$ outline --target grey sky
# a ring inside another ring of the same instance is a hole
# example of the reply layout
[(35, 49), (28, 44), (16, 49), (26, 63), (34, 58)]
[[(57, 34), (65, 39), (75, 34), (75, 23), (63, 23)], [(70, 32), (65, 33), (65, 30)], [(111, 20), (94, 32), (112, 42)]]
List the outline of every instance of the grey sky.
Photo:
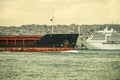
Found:
[(50, 19), (54, 14), (54, 24), (73, 24), (71, 23), (80, 24), (100, 24), (115, 23), (120, 23), (120, 14), (119, 16), (120, 10), (120, 0), (0, 0), (0, 25), (7, 25), (5, 26), (16, 25), (31, 24), (50, 24), (49, 18)]

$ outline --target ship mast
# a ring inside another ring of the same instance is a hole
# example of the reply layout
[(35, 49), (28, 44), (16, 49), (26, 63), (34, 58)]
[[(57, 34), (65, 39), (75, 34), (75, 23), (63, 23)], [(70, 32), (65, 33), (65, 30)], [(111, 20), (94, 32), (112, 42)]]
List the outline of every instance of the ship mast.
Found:
[(82, 47), (82, 42), (80, 34), (80, 27), (82, 26), (78, 25), (77, 30), (78, 28), (78, 37), (76, 45), (77, 43), (77, 47), (78, 49)]
[(52, 18), (50, 20), (52, 28), (51, 27), (51, 32), (53, 35), (54, 31), (54, 25), (53, 24), (54, 20), (53, 11), (52, 13)]
[(53, 30), (54, 30), (53, 27), (53, 18), (55, 17), (53, 17), (50, 19), (52, 28), (51, 31), (52, 35), (54, 33)]
[(80, 37), (80, 26), (78, 26), (78, 33)]

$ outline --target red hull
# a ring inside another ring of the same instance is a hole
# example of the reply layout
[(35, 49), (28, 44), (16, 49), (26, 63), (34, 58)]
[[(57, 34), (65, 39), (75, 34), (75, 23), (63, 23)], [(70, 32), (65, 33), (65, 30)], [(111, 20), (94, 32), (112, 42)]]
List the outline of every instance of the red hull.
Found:
[(74, 50), (74, 48), (0, 48), (0, 51), (5, 51), (18, 52), (58, 52), (65, 51)]

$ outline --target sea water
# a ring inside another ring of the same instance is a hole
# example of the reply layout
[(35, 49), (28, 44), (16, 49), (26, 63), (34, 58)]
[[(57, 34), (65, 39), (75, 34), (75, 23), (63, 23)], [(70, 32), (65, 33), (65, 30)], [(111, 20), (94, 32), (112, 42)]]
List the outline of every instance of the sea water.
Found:
[(76, 53), (77, 52), (51, 52), (47, 53), (39, 52), (0, 52), (0, 80), (120, 80), (120, 50), (116, 51), (117, 50), (111, 51), (113, 50), (107, 50), (101, 51), (103, 50), (80, 50)]

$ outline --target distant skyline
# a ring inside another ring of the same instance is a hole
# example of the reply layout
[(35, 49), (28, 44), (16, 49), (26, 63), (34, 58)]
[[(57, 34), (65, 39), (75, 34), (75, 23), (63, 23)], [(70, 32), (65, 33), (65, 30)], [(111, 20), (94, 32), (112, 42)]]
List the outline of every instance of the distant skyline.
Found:
[(44, 24), (51, 25), (50, 20), (54, 15), (54, 24), (66, 24), (68, 25), (73, 23), (76, 24), (109, 24), (113, 23), (116, 24), (120, 24), (120, 0), (0, 0), (0, 26), (19, 26), (27, 24)]

